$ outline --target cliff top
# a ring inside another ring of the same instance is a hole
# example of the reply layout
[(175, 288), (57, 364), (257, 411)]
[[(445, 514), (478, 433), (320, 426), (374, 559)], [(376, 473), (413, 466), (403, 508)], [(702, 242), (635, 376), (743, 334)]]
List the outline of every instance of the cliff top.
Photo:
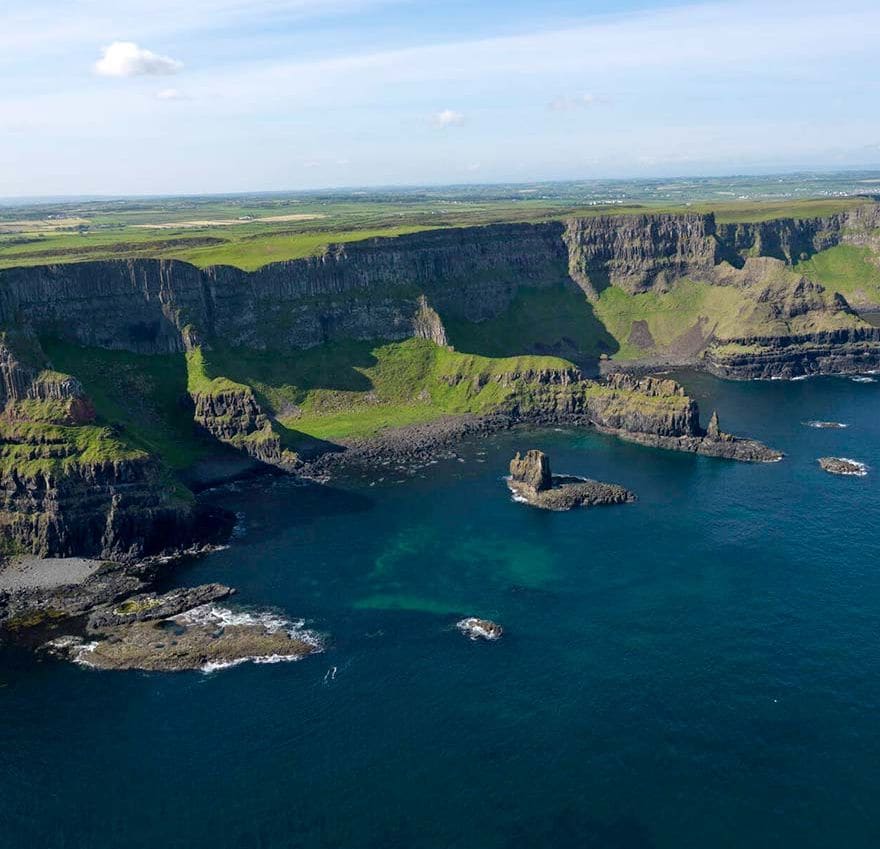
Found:
[(524, 196), (518, 199), (498, 198), (491, 200), (353, 202), (349, 199), (310, 201), (298, 199), (286, 201), (222, 200), (182, 203), (173, 199), (125, 206), (118, 203), (53, 207), (37, 206), (0, 212), (0, 269), (115, 259), (179, 259), (203, 268), (225, 264), (251, 272), (267, 264), (322, 254), (330, 245), (444, 229), (511, 223), (533, 223), (609, 215), (681, 214), (698, 215), (713, 213), (719, 223), (763, 221), (783, 217), (802, 218), (826, 216), (864, 204), (867, 199), (858, 197), (786, 200), (673, 203), (580, 203), (572, 198), (562, 199)]

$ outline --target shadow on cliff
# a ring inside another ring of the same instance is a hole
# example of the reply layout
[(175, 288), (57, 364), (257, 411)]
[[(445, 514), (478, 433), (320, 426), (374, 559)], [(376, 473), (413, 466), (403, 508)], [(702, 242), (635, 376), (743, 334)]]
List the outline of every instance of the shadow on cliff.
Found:
[[(246, 349), (217, 349), (212, 354), (212, 365), (217, 373), (233, 381), (249, 385), (259, 392), (259, 386), (273, 387), (277, 395), (289, 396), (291, 405), (295, 405), (294, 397), (313, 390), (365, 392), (373, 388), (371, 380), (359, 370), (376, 366), (377, 359), (372, 352), (377, 343), (348, 340), (303, 350), (289, 351), (261, 351)], [(258, 399), (262, 403), (268, 400), (265, 396)], [(278, 407), (278, 399), (269, 407)]]
[(611, 356), (619, 350), (619, 344), (595, 314), (591, 303), (586, 299), (582, 290), (569, 280), (561, 285), (538, 289), (521, 289), (507, 309), (491, 318), (479, 322), (467, 321), (457, 316), (442, 316), (449, 341), (456, 351), (495, 358), (528, 355), (558, 356), (573, 362), (587, 372), (596, 372), (601, 354)]

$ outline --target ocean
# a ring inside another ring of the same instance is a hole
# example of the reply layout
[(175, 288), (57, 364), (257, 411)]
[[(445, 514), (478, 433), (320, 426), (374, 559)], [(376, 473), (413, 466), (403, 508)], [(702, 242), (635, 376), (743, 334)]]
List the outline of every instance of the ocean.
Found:
[[(780, 464), (752, 465), (649, 449), (584, 430), (517, 430), (466, 442), (457, 454), (408, 476), (390, 465), (368, 476), (309, 486), (274, 477), (214, 491), (209, 497), (240, 514), (240, 531), (228, 549), (194, 560), (168, 574), (168, 585), (222, 581), (238, 588), (237, 607), (276, 609), (327, 636), (325, 652), (298, 662), (176, 674), (95, 672), (7, 644), (0, 648), (0, 847), (255, 847), (259, 849), (475, 847), (609, 847), (613, 849), (857, 849), (880, 846), (880, 532), (880, 384), (837, 378), (733, 384), (690, 372), (681, 377), (707, 417), (717, 407), (724, 430), (759, 438), (788, 455)], [(551, 514), (512, 501), (502, 478), (515, 450), (546, 450), (556, 471), (624, 484), (639, 496), (635, 504)], [(454, 625), (468, 615), (492, 618), (506, 629), (497, 643), (468, 641)], [(821, 471), (815, 460), (826, 455), (856, 458), (870, 467), (866, 477), (836, 477)], [(823, 430), (804, 425), (814, 419), (845, 422), (846, 430)]]

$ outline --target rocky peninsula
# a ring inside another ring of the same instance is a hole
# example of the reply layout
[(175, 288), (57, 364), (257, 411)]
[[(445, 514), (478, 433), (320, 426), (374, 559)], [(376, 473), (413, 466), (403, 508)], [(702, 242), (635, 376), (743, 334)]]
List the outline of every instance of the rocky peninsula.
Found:
[(507, 479), (507, 485), (516, 500), (547, 510), (564, 511), (578, 507), (630, 503), (636, 500), (635, 495), (622, 486), (569, 476), (555, 476), (551, 473), (549, 457), (540, 450), (531, 449), (522, 457), (518, 452), (510, 464), (510, 475)]

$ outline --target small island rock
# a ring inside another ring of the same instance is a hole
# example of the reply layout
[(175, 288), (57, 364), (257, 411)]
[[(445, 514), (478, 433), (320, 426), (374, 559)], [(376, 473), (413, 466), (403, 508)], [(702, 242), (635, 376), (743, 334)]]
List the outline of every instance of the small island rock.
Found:
[(503, 630), (502, 626), (490, 620), (473, 617), (469, 617), (459, 621), (456, 626), (461, 633), (473, 640), (481, 639), (491, 641), (497, 640), (503, 635)]
[(828, 473), (847, 476), (865, 476), (867, 473), (867, 468), (864, 463), (854, 460), (846, 458), (824, 457), (818, 460), (819, 465)]
[(622, 486), (570, 476), (555, 476), (551, 474), (549, 457), (542, 452), (534, 449), (528, 451), (524, 457), (517, 453), (510, 465), (510, 476), (507, 483), (516, 500), (544, 509), (563, 511), (579, 507), (635, 502), (635, 495)]

